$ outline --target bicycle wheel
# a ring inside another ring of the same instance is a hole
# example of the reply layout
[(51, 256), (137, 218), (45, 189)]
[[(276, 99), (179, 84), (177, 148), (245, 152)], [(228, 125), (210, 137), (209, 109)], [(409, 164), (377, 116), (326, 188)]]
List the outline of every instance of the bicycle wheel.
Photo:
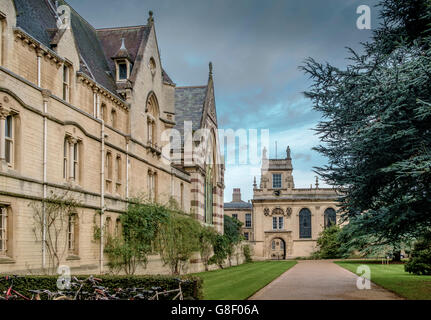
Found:
[(65, 296), (60, 296), (58, 297), (52, 299), (54, 300), (74, 300), (72, 298)]

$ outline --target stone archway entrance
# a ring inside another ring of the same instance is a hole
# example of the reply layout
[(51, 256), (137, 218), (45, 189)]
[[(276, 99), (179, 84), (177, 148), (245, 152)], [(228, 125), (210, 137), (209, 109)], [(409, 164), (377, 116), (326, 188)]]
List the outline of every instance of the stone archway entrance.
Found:
[(281, 238), (273, 238), (270, 245), (271, 245), (270, 250), (270, 259), (275, 260), (285, 260), (286, 258), (286, 242)]

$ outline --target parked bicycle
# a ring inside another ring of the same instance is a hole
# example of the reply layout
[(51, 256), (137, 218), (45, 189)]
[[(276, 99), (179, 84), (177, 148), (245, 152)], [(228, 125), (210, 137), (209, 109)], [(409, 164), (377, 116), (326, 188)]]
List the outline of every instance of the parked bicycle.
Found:
[(180, 300), (184, 300), (182, 285), (191, 281), (189, 280), (175, 279), (178, 283), (178, 289), (165, 290), (161, 287), (141, 288), (120, 288), (110, 289), (101, 285), (102, 280), (93, 276), (80, 280), (76, 277), (73, 277), (69, 288), (65, 291), (54, 291), (37, 289), (27, 290), (31, 295), (31, 297), (24, 295), (13, 288), (14, 280), (22, 277), (16, 276), (6, 276), (0, 278), (0, 281), (6, 281), (9, 283), (8, 288), (4, 293), (4, 297), (0, 295), (0, 300), (43, 300), (69, 300), (160, 300), (165, 299)]
[(189, 283), (191, 281), (189, 280), (183, 280), (178, 278), (174, 280), (178, 281), (179, 287), (178, 289), (160, 291), (160, 292), (156, 289), (162, 289), (160, 288), (155, 288), (155, 294), (147, 300), (159, 300), (159, 297), (163, 296), (165, 297), (171, 294), (176, 293), (172, 300), (184, 300), (183, 292), (182, 289), (181, 285), (185, 283)]
[(14, 276), (5, 276), (1, 278), (0, 277), (0, 281), (4, 281), (10, 283), (8, 289), (4, 292), (4, 296), (0, 296), (1, 301), (2, 300), (19, 300), (21, 299), (26, 300), (30, 300), (32, 299), (22, 294), (13, 288), (14, 280), (18, 278), (23, 278), (16, 275), (12, 275)]

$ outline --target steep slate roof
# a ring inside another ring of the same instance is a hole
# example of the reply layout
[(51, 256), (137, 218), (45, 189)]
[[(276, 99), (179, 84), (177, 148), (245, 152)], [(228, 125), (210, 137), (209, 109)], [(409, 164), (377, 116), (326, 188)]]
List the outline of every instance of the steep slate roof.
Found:
[[(58, 5), (68, 5), (71, 10), (71, 26), (75, 38), (81, 61), (79, 70), (113, 93), (117, 94), (117, 85), (114, 79), (115, 71), (115, 64), (112, 58), (119, 50), (121, 46), (121, 39), (125, 38), (125, 45), (133, 63), (143, 60), (139, 50), (142, 43), (145, 47), (152, 26), (145, 25), (130, 27), (109, 28), (97, 30), (84, 19), (64, 0), (59, 0)], [(14, 0), (17, 11), (17, 26), (49, 48), (62, 36), (57, 31), (55, 5), (55, 0)], [(208, 86), (195, 86), (193, 87), (181, 87), (175, 88), (175, 97), (176, 127), (183, 135), (184, 121), (192, 121), (192, 129), (196, 130), (200, 128), (204, 111), (204, 106), (208, 89)], [(175, 86), (175, 84), (162, 68), (162, 77), (164, 82)]]
[(252, 208), (252, 204), (248, 202), (242, 201), (238, 202), (232, 202), (224, 203), (224, 208), (229, 209), (250, 209)]
[[(116, 86), (112, 77), (106, 73), (109, 69), (103, 50), (94, 28), (76, 12), (73, 8), (69, 6), (71, 10), (71, 25), (74, 36), (76, 40), (77, 48), (88, 69), (86, 68), (79, 70), (85, 73), (107, 89), (113, 93), (116, 93)], [(56, 23), (56, 15), (53, 8), (49, 4), (49, 0), (14, 0), (17, 11), (17, 27), (19, 27), (46, 46), (51, 49), (51, 41), (56, 33), (57, 26)], [(63, 0), (59, 0), (58, 5), (69, 5)]]
[[(94, 80), (99, 83), (111, 92), (116, 93), (116, 85), (113, 77), (106, 72), (110, 70), (105, 57), (101, 44), (97, 36), (96, 30), (74, 10), (71, 7), (71, 22), (72, 28), (77, 44), (81, 56), (90, 70), (90, 73), (84, 69), (80, 71), (86, 72), (90, 77), (94, 76)], [(60, 4), (66, 2), (62, 1), (59, 1)]]
[(142, 57), (138, 57), (138, 51), (142, 42), (145, 47), (151, 28), (148, 26), (135, 26), (133, 27), (127, 27), (111, 28), (97, 29), (96, 32), (102, 46), (104, 53), (112, 74), (115, 74), (115, 63), (112, 58), (118, 53), (122, 43), (122, 38), (124, 38), (125, 46), (132, 62), (134, 64), (137, 58), (141, 61)]
[(47, 30), (57, 28), (53, 10), (50, 7), (46, 1), (36, 0), (14, 0), (17, 13), (17, 27), (19, 27), (46, 46), (50, 49), (51, 34)]
[(192, 121), (192, 130), (194, 131), (200, 129), (204, 107), (207, 91), (207, 86), (195, 86), (193, 87), (179, 87), (175, 88), (175, 102), (176, 122), (175, 129), (181, 132), (182, 137), (184, 134), (184, 121)]

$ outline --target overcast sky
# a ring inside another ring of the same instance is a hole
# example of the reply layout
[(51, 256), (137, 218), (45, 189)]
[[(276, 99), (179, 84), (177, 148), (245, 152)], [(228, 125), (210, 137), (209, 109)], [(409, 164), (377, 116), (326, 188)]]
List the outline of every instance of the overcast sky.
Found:
[[(320, 143), (312, 130), (320, 119), (320, 114), (313, 110), (310, 102), (301, 94), (312, 84), (298, 68), (308, 56), (320, 61), (326, 61), (341, 68), (348, 63), (346, 46), (360, 51), (360, 42), (370, 38), (371, 30), (357, 30), (356, 21), (359, 16), (355, 11), (359, 5), (371, 6), (372, 28), (377, 26), (377, 0), (160, 0), (91, 0), (68, 0), (69, 4), (96, 28), (146, 24), (149, 10), (153, 11), (163, 67), (178, 86), (206, 84), (208, 77), (208, 62), (213, 61), (217, 113), (220, 129), (270, 129), (270, 157), (275, 158), (275, 140), (278, 146), (278, 158), (284, 157), (287, 145), (291, 146), (294, 170), (295, 187), (308, 187), (315, 181), (313, 167), (324, 164), (327, 160), (310, 149)], [(252, 199), (253, 176), (257, 176), (259, 184), (260, 166), (238, 165), (227, 165), (225, 176), (225, 201), (231, 201), (232, 188), (240, 186), (244, 200)]]

